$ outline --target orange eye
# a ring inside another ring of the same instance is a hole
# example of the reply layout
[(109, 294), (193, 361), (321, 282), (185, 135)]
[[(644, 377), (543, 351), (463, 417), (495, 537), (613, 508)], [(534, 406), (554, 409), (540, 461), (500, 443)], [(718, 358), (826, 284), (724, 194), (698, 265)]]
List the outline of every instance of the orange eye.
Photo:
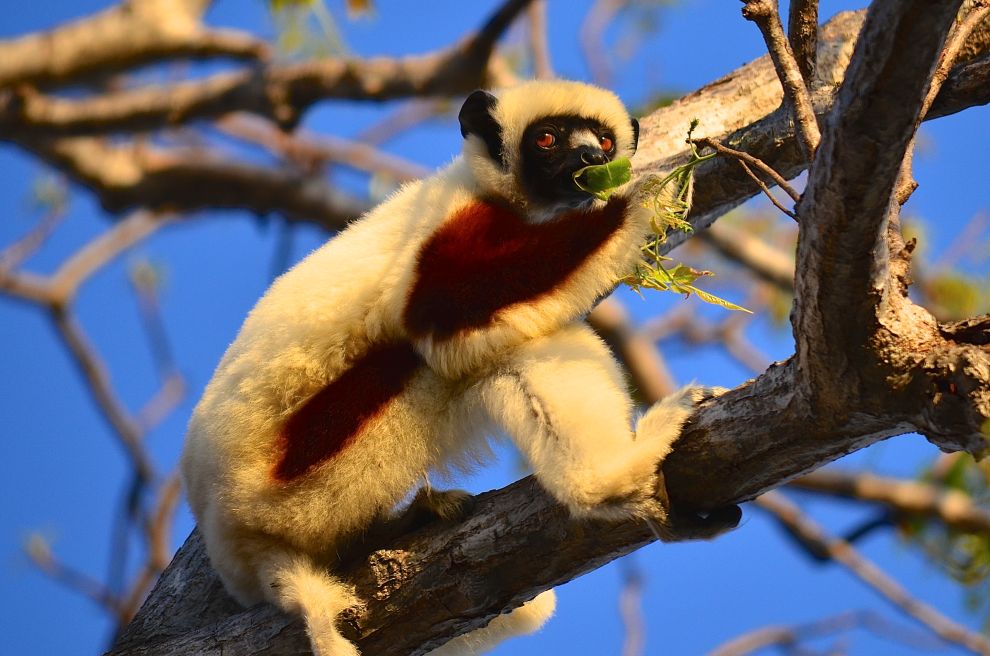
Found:
[(614, 140), (608, 135), (599, 137), (599, 142), (601, 147), (603, 151), (608, 152), (612, 150), (614, 146)]
[(549, 132), (543, 132), (536, 138), (535, 143), (539, 148), (544, 149), (549, 149), (555, 144), (556, 140), (555, 136)]

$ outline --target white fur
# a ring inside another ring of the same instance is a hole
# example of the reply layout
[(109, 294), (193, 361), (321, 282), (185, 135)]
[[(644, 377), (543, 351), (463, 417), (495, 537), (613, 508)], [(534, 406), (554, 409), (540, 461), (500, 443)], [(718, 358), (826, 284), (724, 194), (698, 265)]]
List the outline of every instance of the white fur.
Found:
[[(657, 466), (680, 431), (686, 413), (684, 403), (660, 404), (643, 419), (635, 435), (630, 427), (631, 405), (621, 373), (604, 344), (579, 321), (597, 299), (633, 268), (649, 219), (632, 204), (629, 218), (609, 240), (549, 294), (499, 310), (493, 323), (440, 342), (428, 336), (413, 342), (427, 364), (345, 450), (288, 484), (272, 479), (279, 428), (303, 403), (338, 377), (372, 345), (407, 340), (402, 313), (415, 276), (418, 249), (456, 211), (481, 196), (498, 194), (526, 213), (518, 179), (518, 142), (528, 121), (562, 111), (599, 119), (614, 129), (620, 155), (632, 155), (632, 132), (625, 109), (613, 94), (574, 82), (537, 82), (500, 93), (496, 117), (504, 129), (509, 170), (496, 166), (475, 136), (465, 140), (464, 156), (430, 178), (408, 185), (278, 279), (256, 305), (222, 359), (193, 414), (182, 459), (184, 481), (210, 557), (229, 591), (244, 605), (266, 600), (303, 616), (318, 656), (357, 654), (333, 627), (341, 609), (359, 602), (347, 586), (326, 572), (336, 564), (338, 550), (395, 507), (431, 471), (458, 463), (484, 447), (484, 431), (493, 423), (507, 431), (530, 461), (543, 486), (576, 514), (654, 516), (663, 511), (654, 500)], [(471, 653), (509, 635), (534, 630), (552, 613), (552, 594), (497, 619), (479, 633), (457, 639), (439, 653)]]

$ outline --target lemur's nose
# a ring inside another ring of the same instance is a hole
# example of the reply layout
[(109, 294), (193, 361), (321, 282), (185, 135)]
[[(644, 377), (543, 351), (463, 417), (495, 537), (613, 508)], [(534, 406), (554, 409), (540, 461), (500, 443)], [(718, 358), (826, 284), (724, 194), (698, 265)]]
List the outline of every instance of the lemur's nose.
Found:
[(607, 159), (603, 151), (599, 149), (593, 149), (589, 147), (583, 147), (580, 158), (582, 162), (588, 165), (599, 165), (607, 163)]

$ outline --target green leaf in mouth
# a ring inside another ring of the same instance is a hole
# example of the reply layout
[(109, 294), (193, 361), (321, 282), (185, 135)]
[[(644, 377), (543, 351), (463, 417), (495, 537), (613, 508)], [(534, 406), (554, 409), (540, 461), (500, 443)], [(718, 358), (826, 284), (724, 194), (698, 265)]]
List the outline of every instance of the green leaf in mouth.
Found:
[(631, 177), (631, 164), (628, 158), (620, 157), (605, 164), (588, 166), (575, 171), (572, 177), (577, 187), (601, 200), (607, 200), (614, 189), (630, 181)]

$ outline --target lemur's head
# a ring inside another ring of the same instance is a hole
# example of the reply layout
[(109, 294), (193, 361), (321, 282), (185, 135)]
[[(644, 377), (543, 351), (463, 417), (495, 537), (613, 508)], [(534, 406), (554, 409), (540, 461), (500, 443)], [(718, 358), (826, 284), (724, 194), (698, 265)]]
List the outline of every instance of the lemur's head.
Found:
[(590, 204), (594, 197), (579, 187), (573, 179), (574, 172), (591, 164), (602, 164), (621, 156), (631, 157), (636, 151), (639, 125), (613, 93), (587, 84), (569, 81), (534, 81), (501, 91), (496, 95), (478, 90), (467, 98), (459, 113), (461, 131), (465, 139), (464, 156), (484, 194), (506, 199), (533, 214), (549, 214)]

